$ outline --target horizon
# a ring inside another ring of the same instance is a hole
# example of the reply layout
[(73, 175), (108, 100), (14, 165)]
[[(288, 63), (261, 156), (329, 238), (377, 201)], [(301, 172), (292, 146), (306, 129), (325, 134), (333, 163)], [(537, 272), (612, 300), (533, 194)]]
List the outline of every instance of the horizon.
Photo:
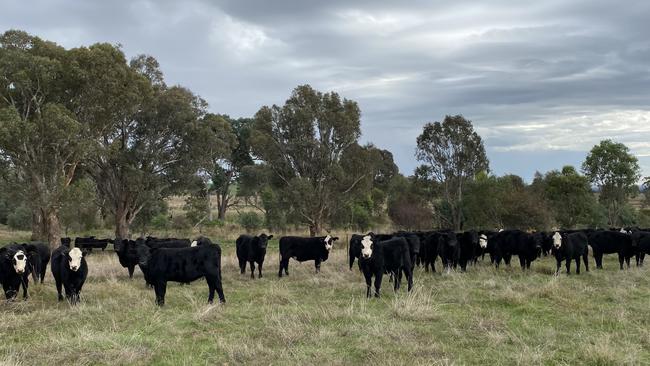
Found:
[(646, 18), (650, 4), (633, 0), (624, 7), (611, 7), (605, 3), (552, 1), (543, 4), (510, 6), (506, 2), (437, 4), (419, 3), (417, 7), (379, 2), (308, 4), (292, 1), (272, 2), (194, 1), (182, 3), (141, 1), (113, 4), (61, 0), (6, 4), (0, 18), (2, 30), (19, 29), (71, 49), (99, 42), (120, 44), (128, 58), (147, 53), (158, 60), (168, 82), (189, 88), (210, 103), (209, 112), (251, 118), (262, 105), (283, 104), (295, 86), (306, 83), (323, 92), (334, 91), (357, 102), (361, 110), (362, 143), (370, 142), (392, 152), (402, 175), (411, 175), (418, 164), (415, 158), (415, 139), (426, 122), (441, 121), (445, 115), (461, 114), (471, 121), (484, 141), (493, 175), (517, 174), (530, 183), (536, 171), (544, 173), (570, 164), (579, 170), (590, 148), (605, 138), (624, 143), (639, 160), (643, 176), (650, 175), (650, 68), (650, 43), (646, 39), (650, 26)]

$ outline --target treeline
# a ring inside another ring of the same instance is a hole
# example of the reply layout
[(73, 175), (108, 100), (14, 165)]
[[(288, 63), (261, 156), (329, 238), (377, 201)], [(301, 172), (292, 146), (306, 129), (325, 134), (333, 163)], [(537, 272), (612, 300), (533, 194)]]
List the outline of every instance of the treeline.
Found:
[[(533, 228), (630, 225), (645, 222), (646, 215), (627, 204), (630, 196), (638, 193), (640, 170), (636, 160), (624, 145), (607, 140), (592, 149), (579, 172), (572, 167), (537, 175), (531, 185), (514, 175), (499, 177), (491, 175), (483, 141), (463, 116), (448, 116), (441, 122), (427, 123), (416, 142), (416, 157), (422, 164), (409, 178), (400, 174), (389, 151), (360, 142), (360, 111), (357, 103), (332, 92), (322, 93), (306, 85), (296, 87), (283, 105), (264, 106), (250, 119), (210, 113), (206, 102), (186, 87), (167, 85), (156, 58), (142, 54), (128, 61), (119, 46), (102, 43), (69, 50), (21, 31), (10, 30), (0, 37), (0, 223), (32, 231), (32, 237), (57, 245), (62, 229), (80, 231), (110, 225), (118, 238), (129, 238), (133, 229), (164, 228), (223, 225), (227, 211), (238, 208), (238, 221), (245, 229), (307, 227), (312, 235), (337, 227), (363, 231), (386, 224), (406, 229)], [(183, 215), (170, 216), (166, 201), (169, 196), (187, 196)]]

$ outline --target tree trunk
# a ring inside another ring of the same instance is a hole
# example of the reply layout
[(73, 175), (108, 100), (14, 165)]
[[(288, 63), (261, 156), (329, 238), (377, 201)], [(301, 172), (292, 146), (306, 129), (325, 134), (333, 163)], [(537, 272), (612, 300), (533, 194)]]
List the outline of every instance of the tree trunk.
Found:
[(115, 237), (121, 239), (129, 239), (130, 224), (128, 218), (127, 220), (128, 210), (124, 207), (119, 204), (115, 212), (115, 223), (116, 227), (115, 232)]
[(218, 219), (222, 221), (225, 220), (225, 217), (227, 209), (228, 202), (228, 198), (224, 195), (219, 201), (218, 208)]
[(316, 235), (320, 234), (321, 230), (321, 223), (317, 221), (309, 226), (309, 230), (310, 234), (311, 237), (315, 237)]
[(57, 209), (49, 209), (46, 215), (45, 219), (45, 223), (47, 234), (47, 240), (49, 244), (51, 249), (53, 250), (60, 245), (60, 227)]
[(46, 238), (42, 235), (45, 231), (43, 225), (42, 216), (40, 212), (40, 208), (32, 207), (32, 220), (31, 227), (32, 231), (30, 239), (32, 241), (40, 241)]

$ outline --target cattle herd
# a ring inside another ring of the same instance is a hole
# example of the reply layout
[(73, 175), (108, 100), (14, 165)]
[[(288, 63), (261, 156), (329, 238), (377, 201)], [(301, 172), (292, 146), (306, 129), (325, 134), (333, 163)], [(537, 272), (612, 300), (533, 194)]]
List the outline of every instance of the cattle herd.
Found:
[[(425, 272), (436, 272), (435, 266), (438, 256), (445, 271), (460, 269), (464, 273), (468, 266), (485, 259), (485, 254), (497, 269), (503, 261), (508, 266), (513, 255), (518, 256), (522, 270), (530, 269), (532, 262), (543, 256), (551, 255), (556, 258), (556, 276), (564, 260), (567, 274), (575, 260), (575, 273), (580, 274), (581, 261), (589, 272), (589, 246), (597, 268), (601, 268), (604, 254), (618, 254), (620, 270), (630, 266), (630, 258), (635, 257), (637, 266), (642, 266), (645, 254), (650, 254), (650, 229), (630, 228), (618, 228), (609, 230), (591, 229), (527, 233), (519, 230), (481, 231), (472, 230), (458, 233), (450, 230), (407, 232), (398, 232), (391, 234), (353, 234), (349, 242), (349, 267), (351, 271), (356, 260), (366, 282), (366, 295), (371, 298), (372, 280), (374, 276), (374, 296), (379, 297), (383, 275), (389, 274), (395, 292), (401, 287), (402, 278), (406, 277), (409, 292), (413, 285), (413, 276), (416, 266), (422, 266)], [(59, 302), (66, 298), (72, 305), (80, 301), (80, 293), (88, 273), (88, 265), (85, 257), (94, 249), (105, 250), (111, 243), (120, 263), (132, 278), (136, 265), (142, 271), (147, 286), (154, 288), (156, 304), (164, 305), (167, 282), (189, 283), (201, 278), (205, 279), (209, 289), (208, 302), (212, 303), (216, 292), (220, 302), (225, 302), (222, 281), (220, 246), (204, 236), (195, 240), (171, 238), (99, 239), (92, 237), (76, 238), (73, 246), (71, 238), (61, 238), (61, 245), (51, 252), (49, 246), (43, 243), (10, 244), (0, 248), (0, 280), (7, 300), (15, 300), (22, 286), (24, 300), (28, 298), (28, 287), (30, 274), (35, 282), (44, 282), (47, 266), (51, 261), (51, 271), (55, 280)], [(305, 238), (286, 235), (279, 240), (279, 265), (278, 276), (289, 275), (289, 262), (291, 258), (300, 262), (314, 261), (316, 273), (328, 258), (337, 237), (327, 236)], [(263, 277), (263, 268), (268, 242), (274, 235), (261, 234), (257, 236), (241, 235), (236, 242), (236, 250), (241, 274), (245, 273), (247, 263), (254, 279), (256, 266), (259, 278)]]

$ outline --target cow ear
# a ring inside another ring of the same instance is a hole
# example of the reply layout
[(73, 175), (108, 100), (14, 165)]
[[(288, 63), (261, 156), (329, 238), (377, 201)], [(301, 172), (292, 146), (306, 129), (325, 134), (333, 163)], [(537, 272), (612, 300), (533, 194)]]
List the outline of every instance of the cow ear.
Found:
[(273, 235), (270, 235), (266, 238), (269, 240), (271, 240), (273, 237)]
[(89, 252), (88, 250), (84, 248), (85, 249), (81, 249), (82, 257), (86, 257), (87, 256)]
[(338, 237), (334, 237), (333, 236), (332, 241), (336, 241), (340, 239)]

